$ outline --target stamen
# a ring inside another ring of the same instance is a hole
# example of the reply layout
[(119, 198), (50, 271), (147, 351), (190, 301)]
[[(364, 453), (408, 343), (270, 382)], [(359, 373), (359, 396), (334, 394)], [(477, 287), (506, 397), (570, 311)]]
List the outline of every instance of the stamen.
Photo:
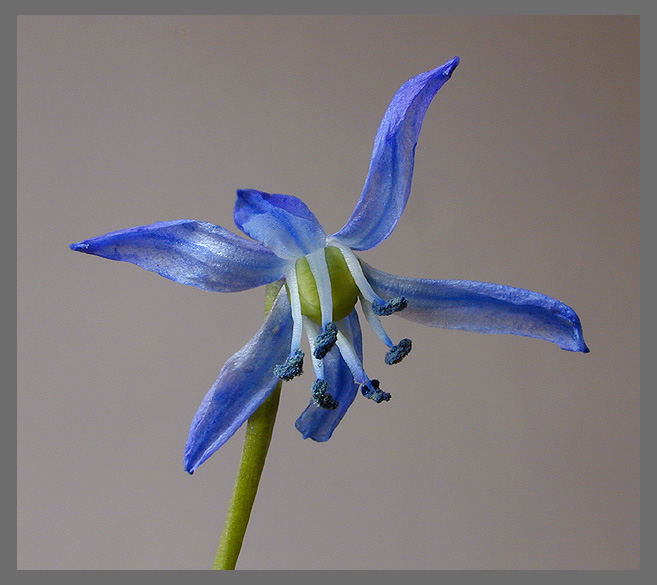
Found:
[(287, 381), (303, 373), (303, 364), (304, 354), (301, 349), (296, 349), (286, 360), (284, 364), (278, 365), (275, 366), (273, 371), (275, 376), (282, 380)]
[(301, 304), (299, 294), (295, 263), (293, 261), (286, 272), (286, 283), (288, 287), (293, 325), (291, 344), (291, 352), (284, 364), (280, 364), (275, 366), (273, 371), (275, 376), (282, 380), (287, 381), (303, 373), (303, 366), (304, 352), (300, 349), (303, 330), (303, 318), (301, 312)]
[(334, 323), (330, 322), (324, 327), (324, 331), (319, 335), (317, 337), (315, 341), (315, 346), (313, 350), (313, 356), (318, 359), (324, 358), (325, 356), (335, 344), (337, 340), (337, 335), (338, 331), (337, 327)]
[(348, 268), (362, 296), (370, 302), (374, 301), (375, 299), (383, 302), (378, 295), (374, 292), (369, 283), (364, 275), (362, 268), (358, 259), (351, 249), (343, 245), (336, 241), (330, 240), (329, 245), (337, 247), (342, 253)]
[(312, 399), (315, 404), (322, 408), (329, 410), (333, 410), (338, 407), (338, 402), (327, 392), (328, 388), (328, 384), (324, 378), (324, 361), (315, 357), (316, 350), (315, 339), (320, 336), (317, 335), (318, 327), (308, 319), (304, 319), (304, 323), (307, 335), (313, 356), (312, 361), (315, 373), (317, 379), (313, 382), (312, 389)]
[(375, 314), (379, 316), (387, 316), (406, 308), (408, 303), (404, 296), (391, 299), (387, 301), (382, 301), (375, 299), (372, 302), (372, 308)]
[(373, 400), (378, 403), (390, 400), (390, 394), (380, 390), (378, 380), (370, 380), (364, 370), (361, 362), (353, 347), (342, 332), (338, 332), (338, 337), (337, 344), (342, 356), (350, 370), (354, 378), (354, 382), (360, 386), (361, 393), (368, 398)]
[(372, 303), (372, 309), (376, 315), (382, 316), (386, 316), (402, 310), (407, 307), (407, 300), (403, 297), (399, 297), (385, 301), (375, 293), (365, 276), (363, 272), (362, 267), (356, 255), (347, 247), (333, 240), (328, 243), (340, 249), (355, 282), (358, 287), (363, 298)]
[(386, 353), (385, 360), (385, 364), (392, 365), (398, 363), (405, 357), (409, 354), (412, 348), (412, 341), (407, 338), (403, 338), (398, 344), (394, 346)]
[(319, 328), (310, 318), (304, 318), (303, 322), (307, 338), (310, 346), (312, 363), (316, 378), (319, 379), (324, 379), (324, 362), (315, 356), (316, 350), (316, 340), (319, 336)]
[(361, 392), (365, 397), (375, 401), (376, 403), (380, 403), (384, 401), (389, 401), (391, 397), (389, 393), (382, 391), (379, 387), (379, 381), (375, 379), (372, 379), (369, 385), (361, 385)]
[(316, 405), (327, 410), (334, 410), (338, 407), (339, 403), (327, 392), (328, 388), (328, 383), (324, 380), (317, 379), (312, 386), (312, 399)]
[(289, 292), (291, 310), (291, 314), (293, 321), (293, 327), (291, 345), (291, 353), (300, 348), (301, 344), (303, 329), (303, 324), (301, 304), (296, 269), (296, 263), (292, 262), (285, 275), (286, 282)]
[(375, 313), (370, 302), (364, 299), (361, 299), (361, 306), (368, 322), (377, 336), (388, 348), (393, 349), (394, 344), (386, 332), (379, 318)]
[(379, 338), (389, 349), (385, 357), (385, 363), (389, 365), (399, 363), (411, 350), (412, 343), (410, 339), (404, 338), (396, 346), (387, 334), (379, 318), (375, 313), (372, 307), (372, 303), (362, 299), (361, 305), (368, 321), (373, 330)]
[[(312, 362), (316, 377), (312, 387), (312, 398), (314, 403), (323, 408), (330, 410), (337, 408), (338, 402), (327, 392), (328, 384), (325, 379), (324, 368), (324, 361), (316, 357), (317, 351), (316, 339), (320, 338), (319, 331), (319, 327), (308, 318), (304, 318), (304, 323), (312, 354)], [(337, 335), (337, 326), (336, 328), (336, 337)]]
[(333, 311), (332, 288), (329, 271), (326, 259), (325, 247), (318, 250), (306, 256), (307, 261), (315, 281), (319, 298), (321, 315), (321, 325), (325, 328), (333, 320)]
[(342, 332), (338, 331), (338, 334), (336, 343), (341, 355), (351, 372), (355, 382), (360, 385), (371, 383), (363, 368), (361, 361), (352, 345)]

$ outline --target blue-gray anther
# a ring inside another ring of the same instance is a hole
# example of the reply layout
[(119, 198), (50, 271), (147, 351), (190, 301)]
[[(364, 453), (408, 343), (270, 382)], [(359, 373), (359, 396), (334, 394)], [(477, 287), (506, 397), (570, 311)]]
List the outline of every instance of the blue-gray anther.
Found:
[(338, 331), (337, 327), (334, 323), (330, 322), (325, 327), (323, 332), (316, 338), (313, 354), (316, 359), (322, 359), (330, 350), (335, 344), (337, 340), (337, 335)]
[(412, 348), (412, 341), (407, 338), (403, 338), (398, 344), (393, 347), (386, 353), (385, 360), (385, 364), (392, 365), (398, 363), (405, 357), (409, 354)]
[(312, 399), (315, 404), (320, 407), (327, 410), (333, 410), (337, 408), (339, 403), (327, 392), (328, 388), (328, 383), (324, 380), (317, 379), (312, 386)]
[(372, 311), (378, 316), (387, 316), (406, 308), (408, 303), (405, 297), (397, 297), (382, 303), (376, 300), (372, 301)]
[(281, 379), (281, 380), (288, 381), (295, 377), (303, 373), (303, 362), (304, 354), (301, 349), (296, 349), (286, 360), (284, 364), (278, 365), (274, 367), (274, 375)]
[(379, 387), (379, 381), (374, 378), (371, 382), (371, 387), (364, 384), (361, 388), (362, 394), (367, 398), (379, 403), (390, 400), (391, 396), (389, 393), (382, 391)]

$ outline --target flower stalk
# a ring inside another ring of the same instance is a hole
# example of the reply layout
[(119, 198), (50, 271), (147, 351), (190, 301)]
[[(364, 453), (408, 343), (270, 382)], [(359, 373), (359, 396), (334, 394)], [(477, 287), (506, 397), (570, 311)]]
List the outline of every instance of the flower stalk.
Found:
[[(276, 418), (282, 384), (281, 380), (271, 394), (247, 421), (244, 445), (232, 495), (218, 549), (212, 566), (212, 570), (234, 570), (239, 556), (268, 451)], [(279, 282), (266, 286), (265, 315), (269, 313), (280, 287)]]
[(244, 446), (232, 496), (216, 556), (213, 565), (212, 570), (231, 570), (235, 568), (249, 520), (270, 443), (278, 407), (282, 382), (279, 383), (268, 398), (251, 417), (247, 423)]

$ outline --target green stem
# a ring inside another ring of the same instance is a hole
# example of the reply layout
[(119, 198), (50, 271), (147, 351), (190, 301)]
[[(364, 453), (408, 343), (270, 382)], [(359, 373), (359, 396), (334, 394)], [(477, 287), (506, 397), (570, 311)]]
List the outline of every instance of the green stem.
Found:
[[(216, 556), (213, 565), (212, 570), (231, 570), (235, 568), (247, 527), (271, 439), (279, 402), (282, 383), (280, 381), (271, 394), (248, 420), (243, 450), (232, 496)], [(270, 310), (280, 285), (269, 285), (266, 292), (265, 314)]]

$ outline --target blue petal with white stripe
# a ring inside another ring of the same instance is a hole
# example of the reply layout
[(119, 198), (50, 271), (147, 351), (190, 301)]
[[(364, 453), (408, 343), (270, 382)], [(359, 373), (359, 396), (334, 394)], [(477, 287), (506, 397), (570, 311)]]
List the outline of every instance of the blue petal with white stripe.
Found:
[(274, 366), (285, 358), (289, 350), (292, 328), (289, 302), (284, 286), (259, 331), (246, 345), (229, 359), (223, 367), (218, 378), (206, 395), (192, 421), (184, 456), (184, 467), (190, 474), (227, 441), (272, 392), (279, 380), (273, 373)]
[(252, 190), (238, 190), (234, 213), (235, 224), (247, 235), (270, 249), (281, 258), (288, 259), (300, 258), (325, 246), (326, 237), (322, 226), (306, 205), (297, 197), (280, 194), (270, 194), (250, 189)]
[(135, 227), (110, 233), (70, 245), (73, 250), (114, 260), (128, 262), (157, 273), (176, 282), (215, 292), (236, 292), (268, 284), (284, 276), (286, 262), (262, 245), (237, 235), (221, 227), (205, 222), (190, 220), (178, 220)]
[(449, 78), (459, 62), (459, 58), (455, 57), (440, 67), (421, 74), (409, 80), (398, 90), (386, 111), (376, 135), (369, 169), (362, 193), (353, 213), (344, 227), (332, 236), (345, 245), (356, 250), (367, 250), (377, 245), (389, 236), (397, 224), (404, 210), (410, 193), (416, 146), (424, 116), (434, 96)]
[(408, 300), (408, 307), (398, 314), (402, 317), (428, 326), (486, 333), (504, 333), (543, 339), (554, 343), (565, 350), (585, 353), (589, 351), (584, 341), (579, 318), (573, 309), (554, 298), (528, 290), (503, 285), (463, 280), (437, 280), (408, 278), (397, 276), (375, 269), (363, 262), (363, 270), (374, 291), (386, 299), (401, 295)]

